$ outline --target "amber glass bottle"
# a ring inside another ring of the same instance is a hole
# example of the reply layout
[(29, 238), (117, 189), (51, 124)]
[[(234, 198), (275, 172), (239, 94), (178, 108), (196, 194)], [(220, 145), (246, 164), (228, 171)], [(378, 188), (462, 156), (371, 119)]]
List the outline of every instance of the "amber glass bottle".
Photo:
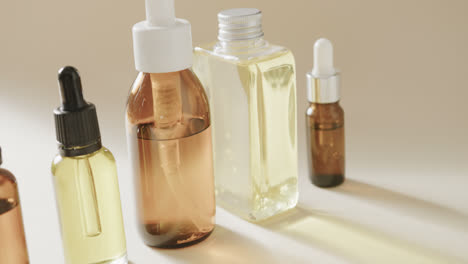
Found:
[(310, 176), (312, 183), (319, 187), (332, 187), (341, 184), (345, 178), (345, 144), (344, 121), (344, 112), (339, 103), (340, 99), (340, 75), (333, 65), (333, 48), (331, 42), (326, 39), (319, 39), (314, 46), (314, 66), (312, 71), (307, 74), (308, 94), (308, 99), (310, 106), (307, 110), (306, 114), (308, 147)]
[(329, 187), (339, 185), (344, 181), (345, 169), (345, 154), (344, 119), (344, 112), (338, 102), (333, 103), (322, 104), (318, 103), (311, 103), (307, 111), (307, 124), (308, 144), (310, 156), (309, 161), (309, 167), (311, 171), (311, 179), (314, 184), (321, 187)]
[(214, 227), (215, 205), (210, 119), (208, 102), (202, 86), (190, 69), (177, 72), (165, 73), (140, 73), (132, 87), (127, 104), (127, 131), (129, 147), (137, 188), (136, 192), (139, 206), (140, 228), (144, 241), (149, 245), (159, 247), (181, 247), (198, 242), (210, 234)]
[(192, 71), (192, 51), (191, 28), (189, 21), (175, 18), (174, 0), (146, 0), (147, 19), (134, 25), (132, 30), (133, 36), (135, 67), (139, 73), (132, 87), (128, 98), (126, 115), (129, 156), (132, 164), (138, 204), (140, 232), (146, 245), (163, 248), (175, 248), (187, 246), (201, 241), (211, 233), (214, 227), (215, 215), (215, 201), (210, 112), (207, 97), (201, 83)]
[[(0, 168), (0, 264), (25, 264), (29, 263), (24, 231), (23, 223), (20, 205), (17, 184), (14, 175), (6, 169)], [(0, 166), (2, 162), (1, 149), (0, 150)]]

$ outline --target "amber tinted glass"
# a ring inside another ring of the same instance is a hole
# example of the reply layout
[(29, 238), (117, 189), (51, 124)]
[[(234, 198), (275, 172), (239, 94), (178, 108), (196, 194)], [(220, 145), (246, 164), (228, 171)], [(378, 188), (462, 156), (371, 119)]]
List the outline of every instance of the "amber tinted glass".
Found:
[(338, 102), (327, 104), (320, 104), (312, 103), (307, 112), (307, 127), (308, 145), (310, 176), (313, 183), (320, 187), (330, 187), (338, 185), (344, 181), (345, 171), (345, 145), (344, 122), (344, 112)]
[(210, 234), (214, 227), (215, 204), (210, 121), (208, 102), (202, 86), (195, 75), (189, 69), (178, 72), (156, 74), (140, 73), (131, 90), (127, 106), (127, 130), (130, 152), (137, 189), (141, 234), (148, 245), (159, 247), (180, 247), (196, 243)]
[(16, 181), (13, 175), (8, 171), (0, 168), (0, 263), (24, 264), (29, 263), (22, 218)]

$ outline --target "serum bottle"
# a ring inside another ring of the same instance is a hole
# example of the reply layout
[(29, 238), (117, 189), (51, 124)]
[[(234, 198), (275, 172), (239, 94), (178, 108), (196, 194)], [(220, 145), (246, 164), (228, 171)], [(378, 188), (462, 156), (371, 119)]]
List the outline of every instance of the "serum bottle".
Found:
[(146, 0), (147, 19), (133, 26), (135, 66), (139, 73), (131, 88), (127, 103), (126, 116), (129, 153), (135, 181), (139, 216), (139, 227), (143, 240), (147, 245), (162, 248), (175, 248), (184, 247), (202, 241), (212, 232), (215, 224), (215, 204), (210, 113), (208, 101), (201, 83), (191, 70), (192, 62), (192, 51), (191, 28), (188, 21), (175, 18), (174, 0)]
[(330, 41), (322, 38), (316, 41), (314, 48), (314, 66), (312, 71), (307, 74), (307, 83), (308, 99), (310, 105), (306, 113), (308, 146), (310, 177), (313, 184), (319, 187), (331, 187), (339, 185), (345, 180), (345, 144), (344, 121), (344, 112), (339, 103), (340, 97), (340, 76), (333, 65), (333, 48)]
[(52, 171), (55, 187), (58, 211), (61, 222), (61, 229), (65, 259), (65, 263), (70, 264), (123, 264), (127, 263), (126, 245), (115, 159), (110, 151), (102, 146), (96, 110), (94, 105), (85, 101), (83, 97), (80, 77), (78, 71), (74, 68), (69, 66), (62, 68), (59, 72), (59, 81), (62, 104), (54, 112), (59, 152), (52, 164)]
[(209, 94), (212, 111), (215, 166), (215, 178), (218, 204), (241, 217), (251, 221), (257, 221), (265, 219), (294, 207), (298, 199), (297, 176), (296, 97), (296, 86), (295, 63), (293, 54), (286, 48), (268, 43), (264, 38), (261, 24), (262, 14), (258, 9), (248, 8), (224, 10), (218, 14), (219, 29), (218, 42), (195, 48), (195, 58), (194, 69)]
[[(0, 168), (0, 263), (11, 264), (28, 264), (29, 262), (22, 217), (21, 211), (17, 184), (16, 179), (12, 173), (5, 169)], [(0, 166), (2, 163), (2, 159), (1, 148), (0, 151)]]

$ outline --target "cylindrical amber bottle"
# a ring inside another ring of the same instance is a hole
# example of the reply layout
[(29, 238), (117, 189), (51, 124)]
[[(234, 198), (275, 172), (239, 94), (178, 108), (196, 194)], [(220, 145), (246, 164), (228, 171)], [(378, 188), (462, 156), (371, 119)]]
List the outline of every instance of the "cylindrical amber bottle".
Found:
[(198, 241), (210, 234), (214, 227), (215, 203), (210, 120), (208, 102), (202, 87), (191, 70), (187, 69), (179, 72), (165, 73), (140, 73), (132, 88), (127, 105), (127, 130), (129, 147), (137, 189), (136, 192), (138, 201), (141, 233), (146, 244), (158, 247), (181, 247)]
[[(0, 263), (11, 264), (25, 264), (29, 263), (28, 254), (26, 244), (22, 216), (16, 179), (12, 173), (5, 169), (0, 168)], [(0, 166), (2, 163), (1, 148), (0, 150)]]
[(139, 73), (132, 87), (128, 98), (126, 114), (129, 154), (133, 169), (139, 213), (139, 226), (143, 239), (147, 245), (163, 248), (179, 248), (196, 243), (207, 237), (214, 229), (215, 202), (211, 134), (211, 123), (208, 101), (202, 85), (191, 70), (192, 60), (192, 49), (190, 23), (174, 17), (174, 0), (146, 0), (147, 20), (136, 24), (133, 28), (134, 51), (136, 68)]
[(344, 121), (344, 112), (339, 104), (340, 96), (339, 90), (340, 86), (339, 74), (333, 66), (333, 49), (331, 43), (326, 39), (319, 39), (314, 46), (314, 66), (313, 71), (307, 74), (308, 86), (308, 98), (310, 105), (306, 113), (309, 162), (310, 174), (311, 181), (317, 186), (322, 187), (332, 187), (341, 184), (345, 178), (345, 144)]

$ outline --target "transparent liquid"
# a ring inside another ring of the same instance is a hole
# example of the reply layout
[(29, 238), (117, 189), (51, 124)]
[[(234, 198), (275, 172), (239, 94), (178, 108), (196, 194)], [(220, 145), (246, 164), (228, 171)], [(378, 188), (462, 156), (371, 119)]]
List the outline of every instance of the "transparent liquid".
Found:
[(152, 127), (148, 126), (139, 126), (137, 140), (131, 140), (130, 145), (131, 155), (138, 158), (134, 173), (137, 177), (140, 218), (143, 222), (141, 233), (149, 244), (160, 247), (176, 247), (200, 240), (210, 234), (214, 227), (215, 207), (215, 201), (213, 192), (214, 188), (211, 141), (211, 129), (207, 128), (199, 133), (178, 139), (168, 140), (159, 140), (151, 139)]
[(67, 157), (57, 156), (52, 166), (52, 172), (54, 179), (58, 210), (61, 222), (61, 230), (66, 264), (117, 263), (126, 263), (126, 245), (117, 174), (114, 157), (108, 149), (103, 148), (89, 155), (74, 157)]
[(307, 118), (307, 123), (308, 157), (310, 172), (310, 178), (313, 183), (320, 187), (332, 187), (341, 184), (345, 178), (345, 143), (344, 120), (344, 112), (338, 102), (334, 103), (322, 104), (314, 103), (309, 107), (306, 114)]
[(275, 51), (250, 58), (244, 54), (243, 58), (215, 53), (209, 48), (196, 48), (194, 69), (204, 86), (208, 91), (212, 112), (215, 170), (215, 178), (218, 204), (246, 219), (254, 221), (261, 220), (287, 210), (295, 206), (298, 198), (297, 181), (296, 99), (295, 74), (294, 58), (291, 52), (285, 49), (274, 46), (269, 49)]
[(25, 264), (29, 263), (22, 219), (21, 209), (17, 201), (13, 198), (0, 198), (0, 263), (11, 264)]
[(132, 87), (127, 104), (127, 131), (129, 151), (135, 179), (139, 213), (139, 228), (146, 245), (164, 248), (175, 248), (187, 246), (201, 241), (211, 233), (215, 224), (215, 203), (210, 116), (209, 106), (204, 90), (196, 76), (187, 69), (179, 72), (163, 73), (140, 73)]

